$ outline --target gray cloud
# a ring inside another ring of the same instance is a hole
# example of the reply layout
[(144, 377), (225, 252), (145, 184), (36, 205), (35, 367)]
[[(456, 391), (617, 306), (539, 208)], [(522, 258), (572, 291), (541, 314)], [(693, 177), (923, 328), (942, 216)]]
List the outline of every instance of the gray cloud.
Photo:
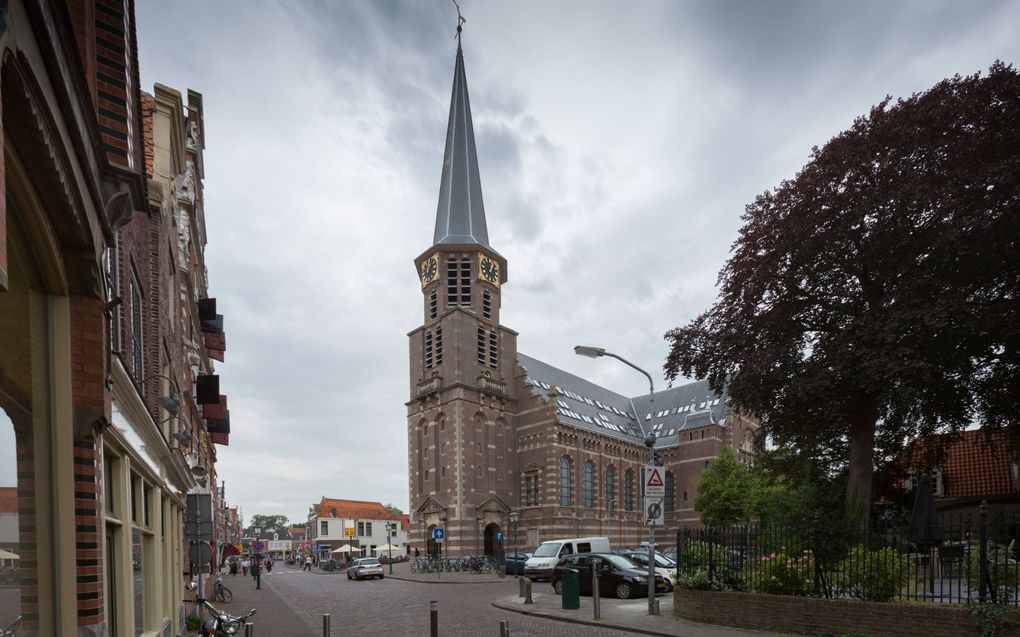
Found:
[[(629, 394), (646, 391), (644, 378), (612, 362), (577, 359), (570, 348), (580, 342), (607, 346), (655, 372), (667, 354), (661, 333), (690, 319), (713, 301), (715, 277), (728, 255), (745, 204), (803, 166), (812, 145), (822, 144), (886, 94), (903, 95), (926, 88), (944, 76), (985, 70), (995, 58), (1017, 61), (1017, 3), (885, 2), (587, 2), (465, 3), (464, 47), (491, 242), (508, 259), (510, 281), (503, 291), (503, 322), (520, 332), (520, 350)], [(174, 4), (138, 3), (141, 80), (203, 91), (206, 110), (206, 201), (211, 289), (226, 314), (228, 353), (220, 370), (232, 413), (232, 444), (218, 453), (228, 497), (250, 514), (282, 512), (297, 520), (323, 495), (379, 500), (407, 508), (405, 406), (408, 394), (407, 332), (421, 322), (421, 297), (411, 260), (431, 242), (454, 61), (455, 14), (448, 0), (387, 2), (209, 3), (194, 1)]]

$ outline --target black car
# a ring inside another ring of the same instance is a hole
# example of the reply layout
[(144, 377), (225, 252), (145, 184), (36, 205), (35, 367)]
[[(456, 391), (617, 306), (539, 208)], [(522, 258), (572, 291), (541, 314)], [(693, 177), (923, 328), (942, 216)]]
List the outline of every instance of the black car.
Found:
[[(619, 555), (602, 553), (589, 553), (565, 556), (554, 567), (551, 579), (552, 585), (558, 595), (562, 593), (562, 576), (571, 570), (578, 571), (580, 577), (579, 586), (581, 594), (592, 594), (592, 567), (599, 570), (599, 591), (601, 596), (614, 596), (621, 599), (643, 596), (646, 592), (648, 584), (647, 573), (631, 561)], [(655, 575), (655, 594), (668, 592), (669, 587), (665, 579), (659, 575)]]
[(531, 553), (522, 551), (507, 552), (505, 558), (506, 571), (508, 575), (524, 575), (524, 566), (527, 559), (531, 557)]

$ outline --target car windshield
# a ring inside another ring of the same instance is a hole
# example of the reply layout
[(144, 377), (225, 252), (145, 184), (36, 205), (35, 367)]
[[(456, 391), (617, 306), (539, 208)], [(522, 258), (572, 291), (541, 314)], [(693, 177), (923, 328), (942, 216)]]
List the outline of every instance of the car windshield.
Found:
[(625, 569), (632, 569), (637, 568), (637, 565), (629, 559), (625, 557), (617, 555), (608, 554), (599, 556), (602, 559), (612, 564), (618, 568)]
[(668, 568), (674, 567), (676, 564), (674, 561), (660, 554), (655, 554), (655, 561), (657, 566)]
[(555, 542), (550, 543), (545, 543), (539, 546), (533, 555), (533, 557), (551, 557), (556, 556), (562, 543)]

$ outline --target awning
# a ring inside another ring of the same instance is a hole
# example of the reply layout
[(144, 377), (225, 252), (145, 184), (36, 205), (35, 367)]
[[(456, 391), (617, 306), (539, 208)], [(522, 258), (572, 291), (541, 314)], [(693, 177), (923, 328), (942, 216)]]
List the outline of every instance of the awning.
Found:
[(232, 556), (241, 555), (242, 551), (241, 547), (230, 543), (225, 543), (223, 551), (223, 558)]

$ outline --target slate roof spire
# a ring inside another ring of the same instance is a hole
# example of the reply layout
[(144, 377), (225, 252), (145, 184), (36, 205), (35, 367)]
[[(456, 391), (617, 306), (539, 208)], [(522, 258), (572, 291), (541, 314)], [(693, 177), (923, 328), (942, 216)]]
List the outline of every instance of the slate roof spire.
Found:
[(461, 28), (458, 24), (458, 41), (449, 119), (434, 237), (434, 244), (474, 244), (489, 247), (471, 113), (462, 51), (460, 40)]

